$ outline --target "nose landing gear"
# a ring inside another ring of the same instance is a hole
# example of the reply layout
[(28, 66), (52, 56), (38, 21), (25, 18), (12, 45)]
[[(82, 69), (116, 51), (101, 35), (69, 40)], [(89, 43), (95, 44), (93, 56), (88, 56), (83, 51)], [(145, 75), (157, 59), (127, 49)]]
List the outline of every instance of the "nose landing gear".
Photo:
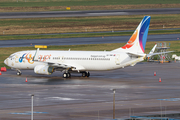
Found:
[(18, 68), (17, 70), (17, 75), (20, 76), (22, 74), (20, 70)]

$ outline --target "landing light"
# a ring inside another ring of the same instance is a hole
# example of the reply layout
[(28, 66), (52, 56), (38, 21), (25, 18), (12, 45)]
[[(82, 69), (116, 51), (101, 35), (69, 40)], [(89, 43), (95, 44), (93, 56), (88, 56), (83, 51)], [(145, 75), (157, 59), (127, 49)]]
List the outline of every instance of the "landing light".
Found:
[(47, 48), (47, 46), (43, 45), (35, 45), (35, 48)]

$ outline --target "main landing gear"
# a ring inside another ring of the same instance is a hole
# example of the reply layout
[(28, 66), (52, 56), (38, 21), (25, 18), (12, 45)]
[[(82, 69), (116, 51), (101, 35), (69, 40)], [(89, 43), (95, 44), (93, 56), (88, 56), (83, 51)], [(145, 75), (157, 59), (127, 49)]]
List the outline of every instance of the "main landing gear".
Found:
[(17, 75), (20, 76), (22, 74), (20, 70), (18, 68), (17, 70)]
[(71, 76), (71, 75), (68, 71), (67, 73), (63, 73), (63, 78), (70, 78)]
[[(82, 73), (82, 77), (89, 77), (90, 75), (91, 74), (87, 71), (82, 71), (84, 72), (80, 72)], [(63, 78), (70, 78), (71, 76), (71, 74), (70, 73), (66, 71), (66, 72), (63, 73)]]
[(90, 75), (91, 74), (87, 71), (83, 71), (85, 72), (80, 72), (82, 73), (82, 77), (89, 77)]

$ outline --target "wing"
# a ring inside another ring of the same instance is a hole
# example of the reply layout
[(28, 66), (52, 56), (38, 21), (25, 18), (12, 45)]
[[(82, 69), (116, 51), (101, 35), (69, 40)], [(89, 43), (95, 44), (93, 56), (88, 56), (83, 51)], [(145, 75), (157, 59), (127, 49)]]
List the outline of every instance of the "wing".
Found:
[(49, 66), (51, 66), (58, 70), (62, 70), (69, 69), (67, 70), (77, 71), (84, 70), (86, 69), (82, 66), (78, 64), (72, 63), (73, 64), (65, 63), (61, 63), (50, 61), (39, 61), (38, 59), (39, 53), (39, 49), (38, 47), (34, 56), (33, 61), (37, 62), (41, 62), (45, 63)]
[(164, 54), (173, 52), (175, 51), (169, 51), (165, 52), (161, 52), (155, 53), (147, 54), (147, 57), (150, 57), (156, 55)]

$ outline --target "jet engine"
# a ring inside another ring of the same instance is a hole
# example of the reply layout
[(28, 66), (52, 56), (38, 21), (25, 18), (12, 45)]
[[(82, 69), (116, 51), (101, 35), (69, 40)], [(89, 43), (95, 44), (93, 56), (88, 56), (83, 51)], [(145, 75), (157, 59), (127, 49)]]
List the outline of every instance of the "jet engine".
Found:
[(42, 74), (49, 75), (53, 73), (54, 72), (54, 68), (47, 65), (37, 65), (36, 67), (35, 65), (34, 72), (37, 74)]

